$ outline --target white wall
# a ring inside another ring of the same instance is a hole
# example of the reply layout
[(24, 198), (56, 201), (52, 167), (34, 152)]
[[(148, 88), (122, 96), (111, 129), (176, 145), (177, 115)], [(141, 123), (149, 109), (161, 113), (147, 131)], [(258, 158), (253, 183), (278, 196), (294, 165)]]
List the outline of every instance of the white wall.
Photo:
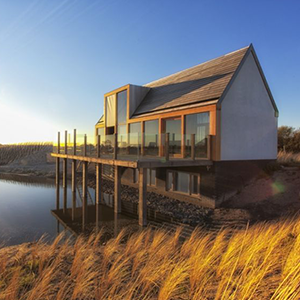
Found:
[(276, 159), (277, 153), (277, 120), (274, 109), (252, 54), (250, 53), (243, 65), (224, 99), (221, 105), (221, 160), (248, 160), (271, 159)]

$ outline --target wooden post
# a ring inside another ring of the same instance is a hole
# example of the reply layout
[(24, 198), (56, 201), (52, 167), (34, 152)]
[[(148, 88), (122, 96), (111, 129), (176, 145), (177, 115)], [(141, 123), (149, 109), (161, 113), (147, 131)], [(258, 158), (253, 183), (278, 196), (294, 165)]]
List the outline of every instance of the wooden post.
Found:
[(113, 159), (115, 159), (116, 161), (117, 157), (117, 140), (118, 136), (116, 133), (114, 136), (114, 154)]
[(169, 138), (170, 134), (168, 133), (166, 133), (165, 140), (165, 158), (167, 162), (169, 159)]
[[(63, 187), (66, 188), (67, 186), (67, 160), (65, 157), (63, 160)], [(67, 129), (65, 132), (64, 152), (64, 154), (67, 154), (68, 150), (67, 152)]]
[(207, 138), (207, 159), (210, 160), (211, 160), (211, 142), (212, 138), (211, 140), (211, 135), (208, 135)]
[(114, 212), (117, 213), (121, 213), (121, 167), (117, 166), (115, 166), (114, 191)]
[(142, 226), (146, 226), (147, 224), (147, 198), (146, 200), (147, 192), (147, 169), (145, 168), (140, 168), (139, 171), (139, 203), (138, 207), (139, 217), (139, 225)]
[(82, 207), (82, 228), (84, 231), (86, 223), (87, 219), (87, 162), (83, 162), (83, 166), (82, 181), (83, 200)]
[[(56, 159), (56, 185), (58, 185), (59, 187), (60, 181), (60, 159), (58, 156)], [(60, 132), (58, 132), (58, 135), (57, 150), (58, 155), (60, 152)]]
[(87, 136), (85, 133), (84, 138), (84, 143), (83, 148), (84, 146), (83, 151), (83, 156), (87, 156)]
[(99, 134), (97, 137), (97, 157), (100, 158), (101, 154), (101, 137)]
[(191, 157), (194, 161), (195, 159), (195, 134), (191, 134)]
[(74, 132), (73, 141), (74, 139), (73, 144), (73, 155), (76, 155), (76, 149), (77, 151), (76, 146), (77, 148), (76, 143), (76, 129), (74, 129)]
[(96, 163), (96, 204), (102, 203), (102, 164), (98, 163)]
[(76, 183), (77, 177), (76, 164), (77, 164), (75, 159), (73, 160), (72, 161), (72, 192), (75, 192), (76, 190)]
[(145, 123), (143, 120), (141, 123), (141, 156), (145, 155), (145, 149), (144, 151), (145, 143), (145, 133), (144, 131), (145, 127)]

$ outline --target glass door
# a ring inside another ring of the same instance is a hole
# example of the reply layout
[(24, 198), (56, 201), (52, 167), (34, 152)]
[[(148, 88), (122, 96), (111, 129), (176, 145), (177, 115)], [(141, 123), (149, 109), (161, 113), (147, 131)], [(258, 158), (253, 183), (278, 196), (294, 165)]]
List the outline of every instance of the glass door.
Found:
[(165, 119), (163, 123), (163, 132), (165, 133), (169, 133), (169, 155), (175, 157), (179, 157), (182, 155), (181, 134), (181, 118), (179, 117), (180, 118), (175, 118)]

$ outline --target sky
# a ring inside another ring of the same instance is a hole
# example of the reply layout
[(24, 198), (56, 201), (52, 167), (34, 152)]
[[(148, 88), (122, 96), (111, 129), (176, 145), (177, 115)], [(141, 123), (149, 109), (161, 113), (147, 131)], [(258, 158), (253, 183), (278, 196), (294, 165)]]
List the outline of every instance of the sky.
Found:
[(253, 0), (249, 1), (213, 0), (184, 1), (168, 0), (108, 0), (0, 0), (0, 144), (41, 141), (50, 141), (55, 138), (57, 131), (72, 130), (76, 128), (79, 133), (93, 134), (95, 124), (103, 112), (103, 94), (128, 83), (141, 85), (246, 46), (253, 43), (255, 49), (280, 112), (279, 125), (300, 126), (300, 0)]

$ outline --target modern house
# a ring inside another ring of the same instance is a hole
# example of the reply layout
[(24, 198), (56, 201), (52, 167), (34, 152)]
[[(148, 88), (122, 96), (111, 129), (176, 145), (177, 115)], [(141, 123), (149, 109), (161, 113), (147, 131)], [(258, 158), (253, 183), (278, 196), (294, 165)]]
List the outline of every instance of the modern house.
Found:
[[(96, 135), (101, 135), (101, 149), (108, 155), (115, 144), (118, 159), (129, 160), (148, 160), (147, 177), (148, 190), (173, 197), (177, 199), (209, 207), (216, 207), (244, 186), (246, 182), (258, 174), (267, 163), (277, 158), (277, 126), (278, 110), (252, 44), (251, 45), (246, 47), (193, 67), (141, 86), (129, 84), (104, 94), (104, 114), (95, 126)], [(121, 180), (123, 184), (138, 185), (138, 168), (122, 168)]]

